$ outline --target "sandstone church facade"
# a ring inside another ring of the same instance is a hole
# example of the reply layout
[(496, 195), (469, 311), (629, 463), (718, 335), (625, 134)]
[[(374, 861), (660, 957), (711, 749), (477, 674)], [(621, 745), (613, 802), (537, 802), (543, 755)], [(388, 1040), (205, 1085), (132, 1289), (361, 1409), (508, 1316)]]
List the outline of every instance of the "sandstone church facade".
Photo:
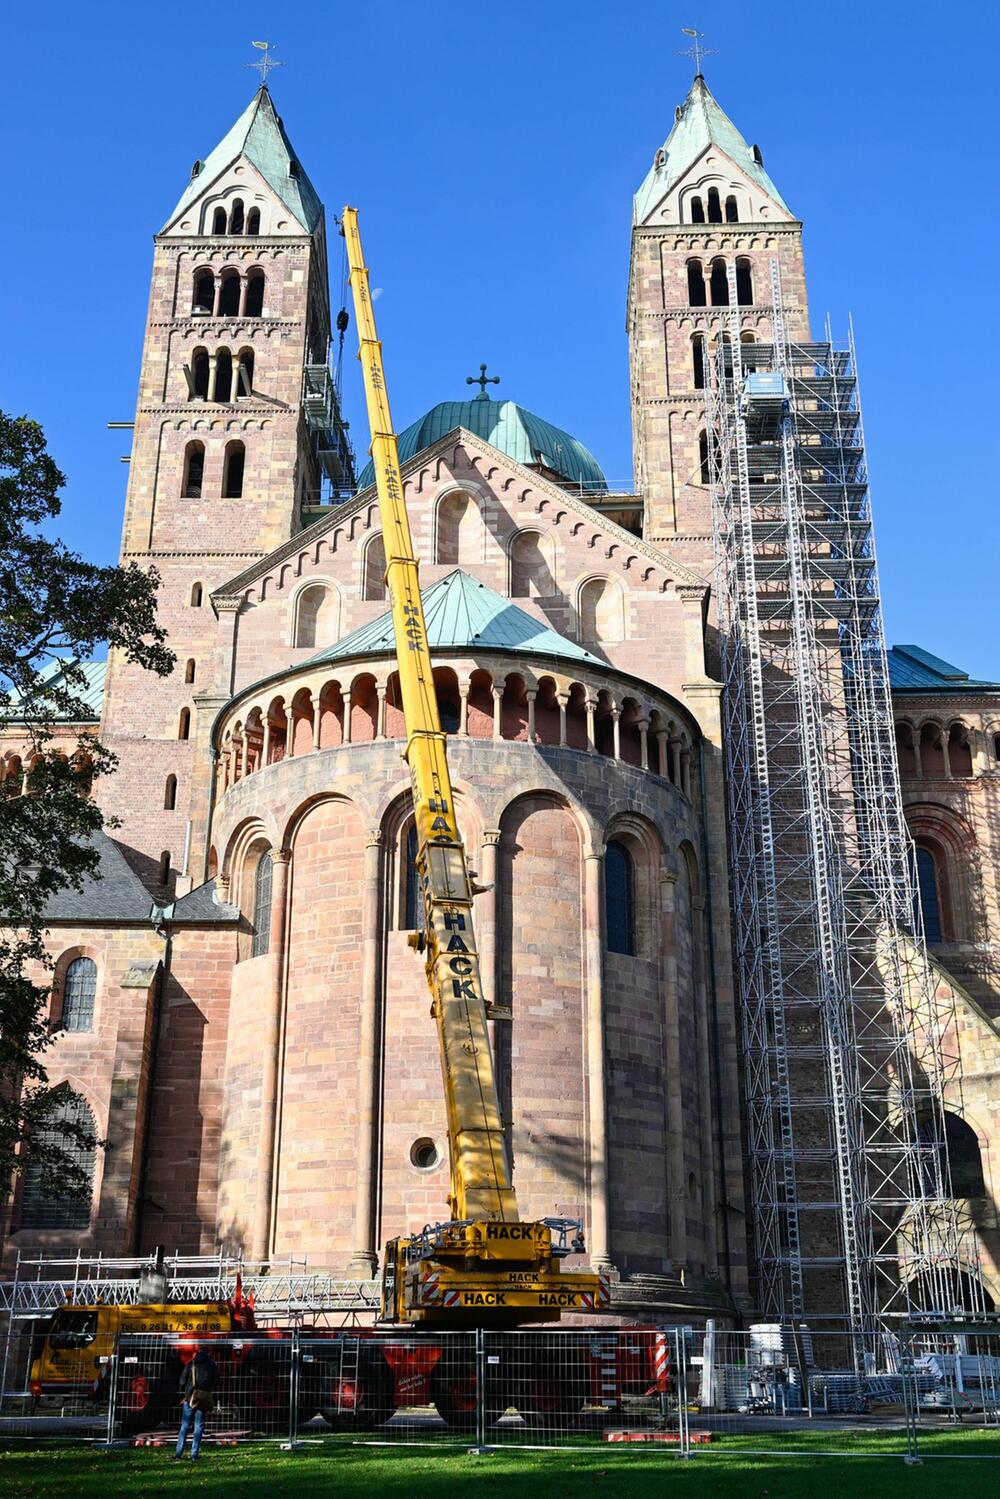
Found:
[[(351, 1276), (370, 1276), (385, 1238), (445, 1216), (448, 1151), (436, 1044), (421, 965), (405, 941), (416, 919), (408, 790), (376, 498), (367, 473), (354, 485), (327, 363), (331, 331), (325, 212), (264, 87), (191, 178), (155, 243), (121, 558), (156, 566), (176, 671), (158, 682), (112, 656), (92, 671), (94, 720), (121, 766), (99, 793), (121, 825), (100, 841), (103, 878), (48, 913), (55, 972), (49, 1078), (107, 1145), (91, 1157), (92, 1202), (45, 1198), (27, 1170), (6, 1205), (5, 1251), (241, 1251), (255, 1261), (286, 1255)], [(485, 986), (512, 1009), (493, 1037), (522, 1212), (581, 1217), (593, 1263), (613, 1269), (619, 1309), (732, 1315), (753, 1305), (742, 1142), (740, 1033), (733, 981), (719, 681), (710, 647), (712, 545), (704, 444), (705, 358), (731, 317), (723, 291), (733, 261), (744, 337), (768, 337), (770, 262), (779, 261), (791, 335), (809, 337), (801, 226), (747, 143), (698, 77), (635, 199), (628, 314), (637, 494), (611, 495), (596, 460), (578, 440), (508, 400), (441, 401), (401, 433), (402, 468), (419, 556), (438, 693), (465, 838), (484, 893), (476, 901)], [(917, 647), (895, 651), (903, 775), (941, 982), (956, 992), (967, 1074), (950, 1106), (994, 1300), (992, 1175), (1000, 1169), (1000, 1069), (996, 797), (1000, 794), (1000, 686), (970, 680)], [(4, 732), (4, 775), (24, 772), (16, 723)], [(341, 492), (338, 504), (319, 504), (325, 472)]]

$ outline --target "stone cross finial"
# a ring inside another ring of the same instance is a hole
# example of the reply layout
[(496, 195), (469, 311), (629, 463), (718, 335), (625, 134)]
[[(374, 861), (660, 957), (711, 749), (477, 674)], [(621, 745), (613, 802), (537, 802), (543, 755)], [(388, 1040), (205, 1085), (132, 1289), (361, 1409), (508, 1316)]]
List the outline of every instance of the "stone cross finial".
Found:
[(681, 29), (683, 34), (693, 39), (692, 45), (688, 48), (679, 52), (675, 55), (690, 57), (694, 62), (696, 76), (702, 76), (702, 61), (705, 56), (718, 55), (717, 50), (703, 48), (701, 44), (704, 34), (694, 28), (682, 27)]
[(500, 377), (496, 376), (486, 376), (487, 364), (483, 362), (480, 366), (480, 375), (477, 377), (466, 377), (466, 384), (480, 384), (480, 391), (479, 398), (488, 399), (488, 395), (486, 391), (487, 384), (492, 383), (500, 383)]

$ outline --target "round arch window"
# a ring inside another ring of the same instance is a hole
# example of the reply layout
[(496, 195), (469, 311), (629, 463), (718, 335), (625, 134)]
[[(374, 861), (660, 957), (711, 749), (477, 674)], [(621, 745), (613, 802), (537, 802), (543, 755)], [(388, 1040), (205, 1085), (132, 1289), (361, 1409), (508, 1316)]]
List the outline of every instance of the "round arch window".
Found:
[(411, 1164), (419, 1170), (426, 1171), (432, 1170), (440, 1163), (441, 1153), (435, 1141), (429, 1137), (420, 1137), (413, 1142), (410, 1149), (409, 1156)]

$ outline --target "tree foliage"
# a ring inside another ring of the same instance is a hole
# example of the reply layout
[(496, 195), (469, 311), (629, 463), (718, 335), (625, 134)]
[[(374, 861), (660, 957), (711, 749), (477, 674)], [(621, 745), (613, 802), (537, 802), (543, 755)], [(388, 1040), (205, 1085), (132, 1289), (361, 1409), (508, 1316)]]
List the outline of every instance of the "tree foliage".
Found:
[[(156, 620), (157, 572), (135, 566), (100, 566), (85, 561), (47, 533), (61, 509), (59, 494), (65, 480), (47, 450), (39, 424), (0, 413), (0, 717), (8, 737), (16, 735), (24, 776), (9, 776), (0, 786), (0, 1084), (0, 1173), (7, 1177), (24, 1164), (26, 1146), (45, 1186), (66, 1193), (86, 1186), (66, 1153), (40, 1135), (57, 1099), (46, 1078), (45, 1052), (53, 1037), (48, 1022), (50, 985), (40, 981), (52, 965), (44, 942), (46, 909), (57, 894), (99, 876), (99, 855), (92, 835), (110, 825), (90, 793), (95, 780), (114, 771), (115, 757), (85, 725), (91, 713), (84, 696), (88, 683), (82, 665), (105, 643), (136, 664), (163, 677), (172, 670), (175, 659)], [(75, 1144), (95, 1143), (81, 1133)]]

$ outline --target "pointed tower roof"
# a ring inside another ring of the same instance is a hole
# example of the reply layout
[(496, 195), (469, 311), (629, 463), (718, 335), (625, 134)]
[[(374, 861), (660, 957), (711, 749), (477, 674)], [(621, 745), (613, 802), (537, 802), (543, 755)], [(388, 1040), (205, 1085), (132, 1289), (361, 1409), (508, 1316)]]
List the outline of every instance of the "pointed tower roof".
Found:
[[(262, 85), (250, 103), (228, 132), (204, 160), (192, 177), (167, 223), (168, 227), (226, 170), (242, 156), (249, 160), (288, 209), (311, 234), (322, 217), (322, 204), (291, 145), (266, 86)], [(294, 163), (294, 176), (290, 169)]]
[(701, 74), (695, 77), (685, 103), (678, 108), (674, 125), (646, 178), (635, 196), (635, 222), (639, 225), (710, 144), (714, 144), (765, 192), (791, 214), (791, 210), (739, 131), (714, 98)]
[[(556, 633), (539, 620), (458, 568), (421, 592), (430, 651), (470, 649), (556, 657), (600, 665), (600, 660), (582, 647)], [(391, 655), (395, 650), (392, 616), (387, 612), (310, 659), (309, 664), (373, 655)]]

